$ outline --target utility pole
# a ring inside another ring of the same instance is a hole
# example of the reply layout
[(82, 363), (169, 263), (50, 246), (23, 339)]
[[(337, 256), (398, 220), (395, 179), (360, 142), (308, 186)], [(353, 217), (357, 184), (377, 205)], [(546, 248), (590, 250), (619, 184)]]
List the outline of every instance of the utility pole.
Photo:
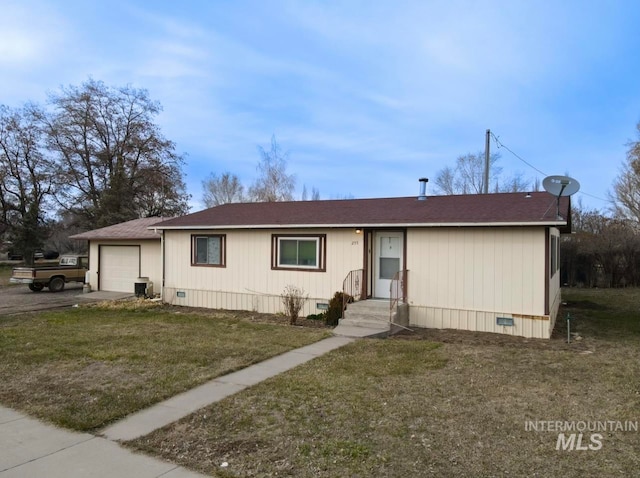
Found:
[(484, 174), (483, 193), (488, 195), (489, 177), (490, 153), (490, 129), (486, 129), (485, 153), (485, 163)]

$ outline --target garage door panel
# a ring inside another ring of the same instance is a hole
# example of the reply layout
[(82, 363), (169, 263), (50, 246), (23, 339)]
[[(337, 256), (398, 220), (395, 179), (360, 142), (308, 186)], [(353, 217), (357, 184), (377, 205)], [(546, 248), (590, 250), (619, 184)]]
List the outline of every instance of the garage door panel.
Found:
[(100, 251), (100, 289), (107, 291), (128, 292), (133, 293), (135, 281), (140, 273), (140, 250), (139, 246), (101, 246)]

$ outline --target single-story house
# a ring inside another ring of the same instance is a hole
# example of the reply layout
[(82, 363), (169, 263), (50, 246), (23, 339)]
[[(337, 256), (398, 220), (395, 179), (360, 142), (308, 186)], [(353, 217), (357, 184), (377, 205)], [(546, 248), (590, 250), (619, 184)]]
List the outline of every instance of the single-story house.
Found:
[[(118, 264), (140, 264), (139, 273), (153, 278), (165, 302), (178, 305), (269, 312), (283, 311), (280, 296), (287, 285), (302, 287), (309, 297), (302, 314), (316, 313), (338, 291), (345, 290), (361, 299), (399, 299), (407, 304), (410, 326), (475, 330), (541, 338), (551, 337), (560, 302), (559, 233), (570, 231), (570, 199), (565, 197), (558, 199), (545, 192), (474, 195), (227, 204), (154, 224), (146, 248), (133, 249), (140, 241), (124, 241), (99, 235), (91, 240), (92, 281), (98, 280), (98, 289), (116, 280), (109, 276), (119, 269), (104, 267), (125, 254), (116, 247), (129, 247), (131, 256)], [(129, 288), (124, 282), (116, 287)]]
[(71, 236), (71, 239), (88, 241), (89, 269), (89, 283), (92, 290), (126, 292), (134, 292), (134, 285), (139, 277), (148, 277), (157, 290), (162, 282), (161, 257), (161, 232), (153, 229), (153, 225), (164, 220), (159, 217), (137, 219)]

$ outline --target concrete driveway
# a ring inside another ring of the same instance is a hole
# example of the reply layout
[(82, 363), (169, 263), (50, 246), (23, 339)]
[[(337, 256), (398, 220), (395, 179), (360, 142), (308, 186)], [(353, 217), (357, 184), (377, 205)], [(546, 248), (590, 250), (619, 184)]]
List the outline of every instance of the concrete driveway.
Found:
[(126, 298), (133, 294), (105, 292), (96, 292), (85, 294), (82, 293), (83, 283), (67, 283), (64, 291), (55, 293), (50, 292), (47, 288), (40, 292), (33, 292), (25, 285), (12, 285), (0, 288), (0, 316), (17, 314), (62, 308), (69, 307), (79, 303), (106, 300), (116, 300)]

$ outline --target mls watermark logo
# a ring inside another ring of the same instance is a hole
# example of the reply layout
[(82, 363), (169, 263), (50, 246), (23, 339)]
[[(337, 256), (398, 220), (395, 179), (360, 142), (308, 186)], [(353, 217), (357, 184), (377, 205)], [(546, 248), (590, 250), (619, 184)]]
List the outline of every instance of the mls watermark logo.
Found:
[(585, 440), (583, 433), (571, 433), (566, 435), (563, 433), (559, 433), (556, 444), (556, 450), (569, 451), (584, 451), (589, 450), (596, 451), (602, 448), (603, 435), (599, 433), (590, 434), (588, 444), (583, 444), (583, 440)]
[(595, 421), (565, 421), (543, 420), (525, 421), (525, 431), (534, 432), (556, 432), (557, 436), (555, 449), (559, 451), (597, 451), (603, 448), (604, 434), (611, 434), (617, 432), (638, 432), (638, 421), (615, 421), (611, 420)]

